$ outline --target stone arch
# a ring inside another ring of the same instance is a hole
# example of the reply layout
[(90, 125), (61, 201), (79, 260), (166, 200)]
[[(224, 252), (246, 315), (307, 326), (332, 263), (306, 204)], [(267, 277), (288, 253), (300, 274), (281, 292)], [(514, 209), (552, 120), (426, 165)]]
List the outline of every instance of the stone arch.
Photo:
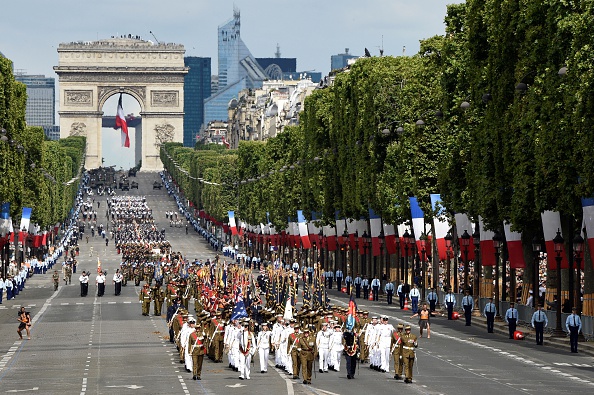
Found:
[(142, 161), (142, 170), (155, 171), (162, 169), (162, 164), (159, 157), (159, 146), (164, 141), (183, 142), (183, 91), (184, 77), (188, 70), (184, 65), (184, 45), (174, 44), (154, 43), (137, 38), (113, 38), (91, 42), (76, 42), (60, 44), (58, 48), (59, 65), (53, 68), (59, 76), (60, 96), (60, 136), (66, 137), (72, 134), (87, 135), (87, 145), (85, 167), (91, 169), (101, 166), (102, 150), (102, 125), (103, 107), (108, 98), (116, 94), (125, 93), (135, 98), (140, 105), (142, 120), (142, 142), (135, 153), (136, 159)]

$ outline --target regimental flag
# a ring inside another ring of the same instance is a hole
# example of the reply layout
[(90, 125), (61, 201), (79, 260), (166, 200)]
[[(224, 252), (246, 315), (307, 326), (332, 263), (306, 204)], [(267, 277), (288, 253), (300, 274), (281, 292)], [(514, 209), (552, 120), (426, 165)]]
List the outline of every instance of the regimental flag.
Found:
[(396, 254), (397, 250), (396, 238), (395, 229), (394, 225), (392, 225), (384, 223), (383, 225), (384, 237), (384, 241), (388, 254), (393, 255), (391, 254)]
[(248, 316), (245, 306), (245, 304), (241, 293), (238, 288), (236, 295), (236, 299), (235, 304), (233, 308), (231, 317), (230, 318), (231, 321), (243, 318), (247, 318)]
[(304, 216), (302, 210), (298, 210), (297, 212), (298, 220), (298, 224), (299, 234), (301, 238), (302, 245), (304, 249), (308, 249), (311, 248), (311, 244), (308, 233), (307, 224)]
[(127, 123), (122, 105), (122, 95), (121, 93), (118, 102), (117, 112), (115, 122), (115, 129), (121, 129), (121, 147), (130, 147), (130, 141), (128, 131)]
[[(582, 198), (583, 218), (583, 223), (586, 230), (587, 236), (587, 241), (590, 253), (590, 254), (594, 253), (594, 198)], [(586, 259), (582, 259), (582, 266), (584, 261)], [(583, 271), (583, 265), (582, 268)]]
[[(468, 261), (474, 261), (475, 257), (474, 247), (474, 243), (472, 235), (474, 234), (474, 224), (470, 220), (467, 214), (457, 213), (455, 215), (457, 234), (458, 239), (460, 239), (464, 233), (465, 230), (471, 237), (469, 240), (468, 257)], [(451, 236), (454, 237), (454, 235)]]
[(495, 249), (493, 244), (493, 240), (494, 232), (489, 230), (485, 229), (483, 219), (479, 216), (480, 237), (480, 241), (481, 261), (482, 266), (495, 266)]
[(23, 207), (21, 220), (19, 230), (26, 232), (29, 230), (30, 221), (32, 209), (27, 207)]
[(508, 259), (510, 263), (510, 268), (525, 268), (526, 264), (524, 258), (522, 244), (522, 233), (518, 232), (511, 231), (511, 224), (504, 221), (504, 228), (508, 253)]
[(231, 229), (232, 235), (237, 235), (237, 227), (234, 214), (234, 211), (228, 211), (229, 223), (229, 225)]
[(370, 228), (371, 237), (372, 245), (372, 252), (373, 256), (380, 256), (381, 254), (380, 236), (382, 228), (382, 221), (380, 217), (375, 213), (373, 209), (369, 208)]
[[(547, 253), (548, 269), (556, 269), (556, 254), (553, 240), (559, 230), (563, 237), (563, 233), (561, 227), (560, 213), (556, 211), (546, 211), (541, 214), (545, 244)], [(569, 268), (568, 261), (565, 252), (565, 246), (563, 244), (561, 254), (562, 259), (560, 268), (565, 269)]]
[(11, 222), (10, 217), (10, 203), (3, 203), (1, 208), (0, 217), (0, 236), (5, 236), (10, 230), (10, 226)]
[[(445, 238), (450, 228), (450, 225), (445, 215), (446, 211), (439, 194), (431, 194), (430, 197), (432, 209), (434, 212), (439, 209), (439, 210), (433, 220), (435, 229), (435, 235), (438, 251), (440, 261), (447, 259), (447, 252), (446, 247)], [(469, 246), (469, 249), (473, 248)]]
[(346, 322), (346, 328), (349, 332), (350, 331), (354, 328), (357, 308), (353, 293), (351, 292), (350, 298), (348, 306), (348, 314)]

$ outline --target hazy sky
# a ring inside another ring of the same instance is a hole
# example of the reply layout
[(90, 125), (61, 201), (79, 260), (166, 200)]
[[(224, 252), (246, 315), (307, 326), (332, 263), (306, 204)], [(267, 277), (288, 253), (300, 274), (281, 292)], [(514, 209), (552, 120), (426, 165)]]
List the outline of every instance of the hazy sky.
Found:
[[(283, 57), (296, 57), (298, 71), (316, 70), (326, 74), (330, 71), (330, 55), (342, 53), (348, 47), (353, 55), (362, 55), (366, 46), (374, 56), (379, 54), (379, 48), (383, 45), (385, 55), (401, 55), (405, 45), (407, 54), (413, 54), (419, 50), (419, 40), (443, 33), (446, 4), (463, 2), (459, 0), (291, 0), (100, 0), (30, 0), (26, 1), (4, 0), (1, 8), (3, 17), (0, 26), (0, 52), (13, 61), (15, 69), (23, 70), (27, 73), (57, 77), (53, 71), (53, 66), (57, 65), (57, 47), (61, 42), (90, 41), (125, 34), (139, 35), (145, 39), (154, 40), (148, 31), (153, 31), (159, 41), (180, 43), (185, 46), (187, 55), (211, 57), (213, 74), (217, 74), (217, 28), (232, 17), (234, 4), (241, 12), (241, 37), (255, 57), (273, 57), (278, 43)], [(125, 105), (125, 113), (138, 112), (132, 105)]]

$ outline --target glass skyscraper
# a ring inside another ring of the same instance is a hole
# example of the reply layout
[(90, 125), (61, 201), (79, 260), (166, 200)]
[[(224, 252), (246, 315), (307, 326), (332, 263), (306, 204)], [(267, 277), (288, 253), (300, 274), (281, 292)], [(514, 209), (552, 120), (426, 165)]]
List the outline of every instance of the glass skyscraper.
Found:
[(196, 140), (196, 136), (200, 130), (204, 120), (204, 100), (211, 95), (211, 58), (201, 57), (184, 57), (184, 65), (190, 69), (186, 75), (184, 81), (184, 131), (183, 144), (187, 147), (193, 147)]
[(55, 125), (55, 79), (47, 77), (43, 75), (27, 75), (17, 72), (15, 75), (15, 79), (25, 84), (27, 96), (26, 113), (26, 121), (28, 126), (38, 126), (47, 127)]
[(212, 96), (205, 100), (205, 107), (204, 124), (216, 120), (226, 121), (228, 117), (228, 104), (231, 99), (236, 98), (240, 91), (247, 88), (260, 88), (263, 81), (267, 79), (265, 72), (252, 55), (240, 36), (240, 11), (235, 8), (233, 18), (218, 28), (218, 92), (213, 92)]

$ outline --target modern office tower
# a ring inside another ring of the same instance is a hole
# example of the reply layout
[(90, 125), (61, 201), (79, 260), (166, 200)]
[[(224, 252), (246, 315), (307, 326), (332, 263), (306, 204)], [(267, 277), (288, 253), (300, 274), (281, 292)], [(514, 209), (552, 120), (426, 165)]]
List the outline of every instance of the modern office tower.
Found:
[[(32, 126), (40, 126), (45, 129), (55, 126), (55, 79), (41, 75), (26, 75), (23, 71), (15, 71), (15, 79), (25, 84), (27, 93), (26, 116), (27, 125)], [(53, 129), (46, 129), (46, 134)]]
[(189, 68), (184, 80), (184, 131), (183, 144), (187, 147), (192, 147), (195, 145), (196, 137), (202, 126), (204, 118), (204, 100), (211, 96), (211, 58), (189, 56), (184, 58), (184, 65)]
[(358, 58), (358, 56), (353, 55), (349, 53), (349, 48), (345, 48), (345, 53), (341, 54), (333, 55), (331, 57), (331, 70), (343, 69), (343, 68), (347, 67), (349, 59)]

